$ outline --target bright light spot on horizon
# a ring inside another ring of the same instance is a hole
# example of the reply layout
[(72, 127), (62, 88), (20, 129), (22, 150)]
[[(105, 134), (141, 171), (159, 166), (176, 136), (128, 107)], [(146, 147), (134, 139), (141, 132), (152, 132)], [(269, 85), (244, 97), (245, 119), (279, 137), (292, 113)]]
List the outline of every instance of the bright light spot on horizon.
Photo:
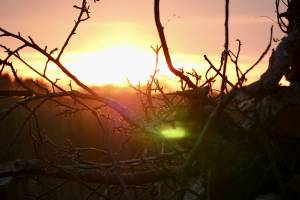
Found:
[(131, 46), (116, 46), (114, 47), (108, 48), (102, 51), (95, 52), (81, 53), (73, 53), (66, 56), (65, 62), (66, 66), (81, 80), (90, 84), (111, 84), (122, 85), (127, 84), (127, 79), (129, 79), (133, 84), (137, 84), (138, 82), (145, 83), (153, 72), (155, 65), (155, 54), (139, 48)]
[(162, 130), (161, 133), (163, 136), (169, 139), (177, 139), (182, 138), (186, 136), (186, 132), (184, 128), (180, 127), (175, 127), (177, 128), (167, 128)]

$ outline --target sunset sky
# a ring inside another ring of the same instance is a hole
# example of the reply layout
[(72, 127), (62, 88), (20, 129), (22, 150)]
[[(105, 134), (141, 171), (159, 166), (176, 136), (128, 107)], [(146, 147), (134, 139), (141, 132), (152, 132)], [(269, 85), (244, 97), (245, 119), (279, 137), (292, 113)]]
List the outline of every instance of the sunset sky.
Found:
[[(159, 42), (153, 15), (153, 0), (102, 0), (95, 5), (91, 0), (91, 19), (82, 23), (67, 49), (62, 59), (65, 66), (82, 80), (90, 84), (101, 84), (110, 83), (119, 84), (124, 83), (127, 76), (132, 82), (145, 81), (153, 69), (155, 61), (155, 56), (149, 45), (156, 46)], [(203, 59), (204, 54), (208, 55), (217, 65), (224, 42), (224, 0), (207, 1), (203, 0), (161, 0), (161, 20), (165, 27), (165, 31), (172, 58), (175, 66), (189, 69), (193, 67), (202, 71), (207, 64)], [(74, 4), (80, 5), (80, 1), (66, 0), (1, 0), (0, 15), (0, 27), (15, 32), (21, 32), (23, 36), (30, 35), (41, 46), (47, 45), (49, 49), (60, 48), (71, 29), (79, 11), (73, 8)], [(230, 46), (234, 51), (237, 45), (235, 40), (239, 38), (242, 42), (241, 65), (245, 69), (255, 61), (268, 44), (270, 28), (273, 22), (264, 16), (275, 19), (275, 0), (230, 0)], [(42, 65), (39, 56), (31, 52), (23, 52), (37, 67)], [(267, 58), (249, 77), (253, 81), (266, 67)], [(162, 57), (160, 67), (162, 75), (166, 75), (171, 78)], [(283, 37), (275, 25), (275, 37)], [(12, 41), (0, 41), (2, 43), (13, 45)], [(59, 73), (54, 72), (55, 76), (60, 77)]]

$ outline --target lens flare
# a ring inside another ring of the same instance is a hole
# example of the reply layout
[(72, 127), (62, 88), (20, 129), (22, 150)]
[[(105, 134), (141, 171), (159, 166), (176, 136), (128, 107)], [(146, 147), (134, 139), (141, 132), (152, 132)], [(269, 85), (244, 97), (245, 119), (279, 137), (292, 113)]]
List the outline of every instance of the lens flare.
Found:
[(161, 129), (161, 134), (165, 137), (171, 139), (177, 139), (182, 138), (186, 136), (186, 132), (184, 128), (180, 127), (175, 127), (177, 128), (166, 128), (162, 130)]

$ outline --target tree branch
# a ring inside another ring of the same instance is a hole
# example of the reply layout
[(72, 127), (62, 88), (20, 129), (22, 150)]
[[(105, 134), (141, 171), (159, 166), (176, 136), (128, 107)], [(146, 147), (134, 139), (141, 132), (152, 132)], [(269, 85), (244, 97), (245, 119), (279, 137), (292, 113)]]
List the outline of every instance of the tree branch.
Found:
[(173, 66), (172, 62), (168, 48), (164, 33), (164, 28), (161, 23), (160, 18), (160, 7), (159, 9), (160, 0), (155, 0), (154, 7), (155, 21), (157, 29), (161, 43), (162, 48), (164, 53), (165, 59), (168, 67), (171, 72), (187, 83), (188, 87), (195, 89), (197, 88), (197, 85), (192, 82), (188, 76), (184, 75), (184, 73), (178, 70)]
[[(19, 160), (13, 161), (0, 165), (0, 178), (5, 177), (11, 176), (26, 175), (40, 175), (48, 177), (66, 179), (74, 179), (74, 175), (75, 176), (86, 182), (94, 182), (106, 184), (113, 184), (118, 185), (120, 184), (119, 180), (118, 175), (109, 169), (84, 169), (66, 165), (58, 165), (54, 166), (48, 164), (50, 163), (40, 160), (34, 159), (32, 160)], [(178, 167), (172, 166), (174, 167), (158, 168), (149, 170), (132, 172), (128, 172), (122, 173), (122, 176), (128, 185), (140, 185), (154, 182), (168, 178), (172, 178), (181, 169)], [(190, 175), (197, 174), (195, 169), (190, 171)]]

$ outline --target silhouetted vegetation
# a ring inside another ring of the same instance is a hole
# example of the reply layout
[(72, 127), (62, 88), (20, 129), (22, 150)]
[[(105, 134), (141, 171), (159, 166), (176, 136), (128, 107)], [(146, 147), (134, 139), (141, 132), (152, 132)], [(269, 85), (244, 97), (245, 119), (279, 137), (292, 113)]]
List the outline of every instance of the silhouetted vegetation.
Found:
[[(300, 197), (299, 177), (300, 169), (300, 154), (298, 116), (300, 108), (299, 71), (298, 53), (300, 46), (299, 19), (300, 0), (276, 0), (275, 5), (277, 12), (278, 25), (286, 35), (280, 41), (270, 57), (267, 71), (254, 83), (245, 86), (247, 75), (269, 52), (273, 40), (273, 27), (270, 32), (270, 39), (261, 55), (254, 64), (244, 71), (239, 66), (239, 57), (242, 43), (238, 40), (238, 52), (231, 52), (229, 42), (229, 0), (225, 0), (225, 36), (224, 47), (218, 67), (205, 54), (204, 58), (210, 66), (203, 77), (195, 70), (187, 72), (174, 66), (160, 19), (160, 0), (154, 0), (154, 16), (161, 45), (152, 48), (156, 56), (156, 65), (145, 86), (129, 84), (129, 87), (120, 89), (112, 86), (90, 87), (82, 82), (67, 69), (61, 61), (61, 57), (80, 24), (89, 19), (89, 6), (87, 0), (82, 0), (82, 4), (73, 6), (80, 12), (73, 28), (61, 47), (51, 50), (40, 46), (30, 37), (25, 37), (0, 28), (0, 37), (13, 39), (21, 43), (15, 50), (4, 45), (0, 46), (7, 54), (5, 58), (0, 59), (0, 91), (4, 91), (0, 100), (0, 198), (5, 199), (197, 199), (217, 200), (222, 199), (296, 199)], [(156, 76), (158, 71), (158, 56), (161, 51), (171, 72), (178, 77), (182, 90), (175, 92), (166, 92)], [(38, 71), (26, 60), (22, 59), (22, 50), (27, 48), (32, 49), (47, 59), (43, 72)], [(62, 85), (60, 81), (49, 78), (47, 70), (49, 63), (53, 63), (71, 80), (68, 86)], [(41, 80), (23, 79), (16, 72), (12, 56), (41, 78)], [(227, 75), (229, 61), (234, 64), (237, 82), (232, 81)], [(285, 76), (291, 85), (283, 87), (278, 82)], [(213, 86), (217, 79), (221, 80), (219, 93), (215, 92)], [(285, 8), (286, 12), (280, 13), (281, 6)], [(73, 90), (74, 83), (80, 89)], [(9, 71), (11, 76), (5, 74), (4, 70)]]

